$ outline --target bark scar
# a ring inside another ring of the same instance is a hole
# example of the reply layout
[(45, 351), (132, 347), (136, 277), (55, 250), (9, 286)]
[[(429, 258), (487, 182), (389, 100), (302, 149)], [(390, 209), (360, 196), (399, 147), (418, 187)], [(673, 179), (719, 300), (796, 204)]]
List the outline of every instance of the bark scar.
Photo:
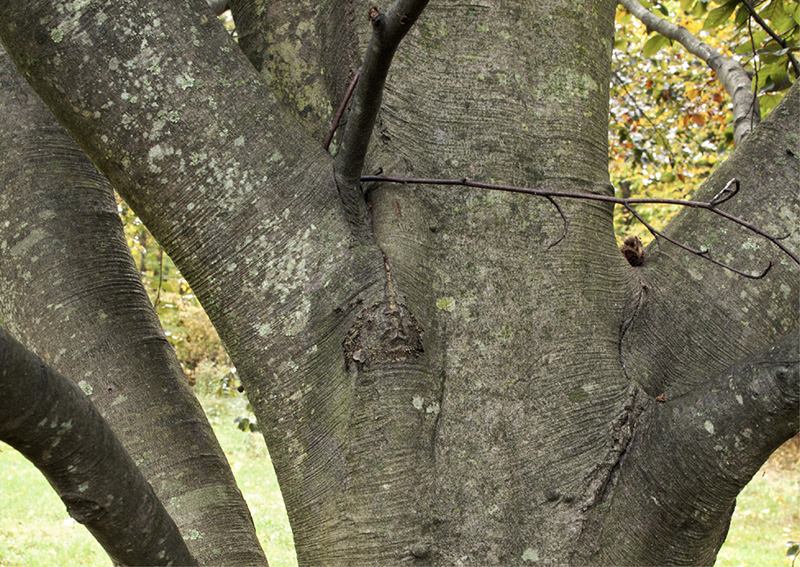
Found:
[(629, 388), (626, 402), (611, 425), (611, 441), (610, 446), (604, 458), (586, 475), (586, 486), (580, 508), (585, 512), (606, 498), (614, 477), (621, 465), (623, 459), (634, 436), (637, 423), (640, 416), (650, 403), (646, 393), (634, 383)]
[(346, 366), (349, 371), (357, 371), (374, 364), (389, 362), (400, 362), (415, 359), (421, 356), (424, 351), (422, 339), (424, 332), (409, 309), (398, 301), (389, 261), (384, 253), (384, 264), (386, 279), (384, 300), (374, 304), (363, 311), (356, 319), (343, 343)]

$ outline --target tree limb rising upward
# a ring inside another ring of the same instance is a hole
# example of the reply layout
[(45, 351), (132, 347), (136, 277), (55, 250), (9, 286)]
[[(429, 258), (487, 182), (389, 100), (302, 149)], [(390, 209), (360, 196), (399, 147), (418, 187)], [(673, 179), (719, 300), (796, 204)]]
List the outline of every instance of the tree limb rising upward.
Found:
[(677, 41), (691, 53), (703, 60), (717, 75), (721, 83), (731, 98), (733, 107), (734, 141), (738, 145), (760, 121), (760, 114), (757, 99), (751, 89), (751, 80), (744, 68), (736, 61), (726, 57), (699, 39), (682, 26), (676, 25), (654, 14), (641, 5), (638, 0), (619, 0), (621, 5), (649, 28), (670, 39)]
[(17, 449), (40, 470), (64, 503), (70, 516), (88, 529), (117, 565), (197, 565), (172, 518), (101, 415), (75, 383), (53, 370), (0, 327), (0, 385), (5, 393), (0, 398), (0, 439)]
[(361, 174), (374, 123), (381, 105), (383, 89), (394, 54), (399, 44), (426, 6), (429, 0), (396, 0), (386, 13), (382, 13), (374, 6), (370, 8), (368, 18), (372, 25), (373, 31), (352, 97), (352, 107), (342, 137), (341, 148), (334, 162), (340, 195), (346, 211), (352, 222), (358, 223), (361, 210), (364, 206), (358, 181)]
[(740, 186), (738, 179), (732, 179), (709, 201), (693, 201), (674, 199), (644, 198), (621, 198), (599, 194), (538, 189), (474, 181), (467, 178), (450, 179), (407, 178), (378, 175), (361, 176), (361, 182), (381, 182), (407, 184), (461, 186), (524, 194), (545, 197), (556, 207), (564, 222), (564, 230), (557, 240), (551, 243), (549, 247), (556, 245), (567, 235), (568, 219), (555, 201), (554, 197), (605, 202), (623, 206), (633, 214), (653, 234), (660, 252), (660, 237), (673, 244), (712, 263), (746, 278), (757, 279), (765, 277), (772, 267), (772, 261), (758, 274), (748, 274), (712, 257), (710, 250), (704, 246), (698, 249), (686, 245), (664, 234), (645, 221), (634, 209), (635, 205), (648, 204), (674, 205), (707, 210), (768, 240), (778, 247), (796, 263), (800, 266), (800, 258), (781, 242), (790, 235), (775, 236), (736, 216), (719, 209), (718, 206), (729, 200), (738, 193)]

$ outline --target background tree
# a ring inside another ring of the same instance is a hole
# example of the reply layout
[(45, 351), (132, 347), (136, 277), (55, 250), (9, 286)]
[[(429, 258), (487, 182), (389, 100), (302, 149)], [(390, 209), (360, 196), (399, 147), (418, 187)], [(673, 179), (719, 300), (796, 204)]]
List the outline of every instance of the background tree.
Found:
[[(20, 72), (174, 260), (221, 334), (262, 427), (280, 481), (301, 564), (395, 564), (401, 558), (421, 564), (711, 563), (724, 536), (736, 495), (773, 449), (798, 430), (798, 265), (764, 238), (694, 209), (678, 216), (664, 232), (750, 274), (774, 262), (766, 277), (752, 282), (663, 242), (635, 269), (618, 252), (610, 202), (558, 198), (558, 190), (608, 197), (607, 122), (615, 7), (613, 2), (434, 4), (425, 3), (399, 0), (384, 12), (364, 3), (232, 1), (238, 46), (202, 1), (174, 0), (153, 5), (136, 2), (0, 2), (0, 38)], [(107, 221), (111, 192), (80, 162), (78, 152), (49, 125), (27, 133), (22, 119), (5, 123), (2, 213), (2, 316), (6, 326), (55, 368), (80, 382), (141, 467), (201, 563), (250, 564), (260, 560), (231, 476), (215, 464), (212, 480), (197, 464), (217, 462), (214, 444), (181, 380), (167, 342), (156, 328), (118, 222)], [(798, 225), (798, 87), (784, 100), (697, 192), (697, 197), (782, 237)], [(378, 170), (395, 175), (498, 181), (551, 192), (549, 200), (472, 188), (418, 188), (360, 176)], [(331, 119), (360, 64), (362, 71), (333, 158), (322, 147)], [(104, 258), (84, 267), (57, 261), (71, 244), (85, 244)], [(191, 432), (180, 444), (163, 443), (176, 424)], [(28, 109), (36, 100), (21, 90), (5, 97)], [(719, 193), (735, 176), (741, 190), (735, 195)], [(792, 233), (778, 244), (797, 251), (799, 237)]]

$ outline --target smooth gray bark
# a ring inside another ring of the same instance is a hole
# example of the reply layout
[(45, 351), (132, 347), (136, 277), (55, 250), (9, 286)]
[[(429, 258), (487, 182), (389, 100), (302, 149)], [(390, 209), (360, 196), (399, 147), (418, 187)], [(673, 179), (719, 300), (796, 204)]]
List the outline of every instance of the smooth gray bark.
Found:
[(117, 565), (197, 565), (179, 531), (153, 490), (99, 413), (76, 384), (53, 370), (0, 328), (0, 437), (5, 442), (18, 450), (40, 470), (65, 504), (71, 517), (87, 527)]
[[(31, 84), (153, 232), (190, 282), (230, 351), (259, 420), (278, 474), (302, 565), (421, 564), (580, 564), (582, 557), (625, 557), (627, 563), (645, 562), (645, 535), (598, 544), (611, 548), (597, 555), (597, 533), (623, 526), (593, 522), (600, 507), (631, 505), (612, 482), (634, 459), (622, 459), (641, 433), (638, 420), (663, 392), (669, 401), (694, 389), (710, 391), (723, 368), (798, 328), (798, 267), (783, 263), (761, 282), (734, 279), (717, 268), (666, 249), (635, 269), (624, 260), (614, 239), (610, 207), (588, 203), (562, 203), (570, 222), (566, 240), (548, 249), (563, 227), (550, 203), (473, 189), (418, 188), (372, 184), (362, 186), (372, 232), (354, 237), (337, 193), (332, 158), (322, 150), (327, 111), (340, 103), (332, 95), (311, 114), (284, 92), (297, 93), (298, 76), (323, 80), (329, 93), (343, 92), (370, 37), (367, 2), (269, 2), (284, 39), (315, 29), (331, 32), (295, 58), (287, 55), (284, 41), (271, 41), (264, 1), (233, 1), (234, 14), (248, 21), (247, 59), (196, 3), (175, 0), (154, 6), (97, 1), (80, 8), (79, 21), (104, 24), (74, 26), (46, 1), (26, 10), (0, 1), (0, 37)], [(478, 179), (547, 188), (607, 192), (607, 102), (615, 2), (485, 3), (469, 6), (453, 0), (430, 4), (395, 55), (364, 171)], [(714, 194), (729, 176), (740, 176), (756, 197), (730, 203), (777, 234), (796, 228), (798, 152), (784, 145), (790, 139), (755, 133), (702, 192)], [(725, 233), (726, 227), (690, 212), (674, 225), (690, 238), (708, 233), (709, 244), (745, 261), (756, 240)], [(759, 132), (785, 132), (797, 125), (788, 101)], [(686, 428), (675, 428), (676, 443), (690, 455), (705, 450)], [(720, 538), (706, 538), (693, 556), (699, 562), (716, 553)], [(301, 73), (264, 76), (264, 61)], [(764, 457), (756, 450), (732, 457), (751, 467)], [(646, 445), (640, 463), (663, 449)], [(356, 15), (332, 25), (331, 14)], [(96, 53), (112, 54), (110, 66)]]
[(204, 413), (189, 387), (174, 351), (164, 335), (128, 249), (112, 189), (16, 71), (3, 52), (0, 67), (2, 86), (0, 150), (0, 314), (5, 325), (59, 372), (73, 379), (88, 395), (152, 485), (185, 536), (200, 534), (187, 540), (194, 554), (202, 562), (252, 565), (265, 562), (250, 514)]

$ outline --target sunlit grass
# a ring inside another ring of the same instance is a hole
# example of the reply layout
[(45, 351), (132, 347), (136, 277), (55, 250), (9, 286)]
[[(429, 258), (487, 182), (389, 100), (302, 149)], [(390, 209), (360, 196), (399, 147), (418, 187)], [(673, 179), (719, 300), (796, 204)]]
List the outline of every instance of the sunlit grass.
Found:
[[(791, 542), (800, 542), (800, 445), (796, 436), (778, 451), (754, 477), (737, 499), (737, 504), (726, 541), (719, 553), (715, 567), (789, 567), (793, 561), (785, 555)], [(800, 558), (795, 564), (800, 566)]]
[[(39, 471), (17, 452), (5, 444), (0, 443), (0, 567), (110, 566), (111, 562), (103, 550), (84, 527), (70, 519), (64, 506)], [(255, 523), (258, 535), (271, 567), (296, 567), (296, 561), (290, 528), (272, 465), (261, 435), (241, 432), (233, 421), (236, 416), (245, 414), (243, 398), (203, 398), (201, 401), (232, 468), (238, 484), (248, 503)]]
[[(0, 567), (111, 566), (108, 557), (84, 528), (69, 518), (61, 502), (38, 471), (16, 451), (0, 442)], [(727, 540), (718, 557), (716, 567), (790, 567), (792, 561), (784, 557), (789, 541), (800, 541), (800, 448), (796, 437), (776, 453), (740, 495)], [(269, 457), (260, 435), (238, 431), (234, 421), (236, 416), (245, 414), (244, 400), (204, 398), (202, 402), (235, 474), (238, 483), (250, 507), (262, 545), (272, 567), (296, 567), (296, 562), (290, 529)]]

